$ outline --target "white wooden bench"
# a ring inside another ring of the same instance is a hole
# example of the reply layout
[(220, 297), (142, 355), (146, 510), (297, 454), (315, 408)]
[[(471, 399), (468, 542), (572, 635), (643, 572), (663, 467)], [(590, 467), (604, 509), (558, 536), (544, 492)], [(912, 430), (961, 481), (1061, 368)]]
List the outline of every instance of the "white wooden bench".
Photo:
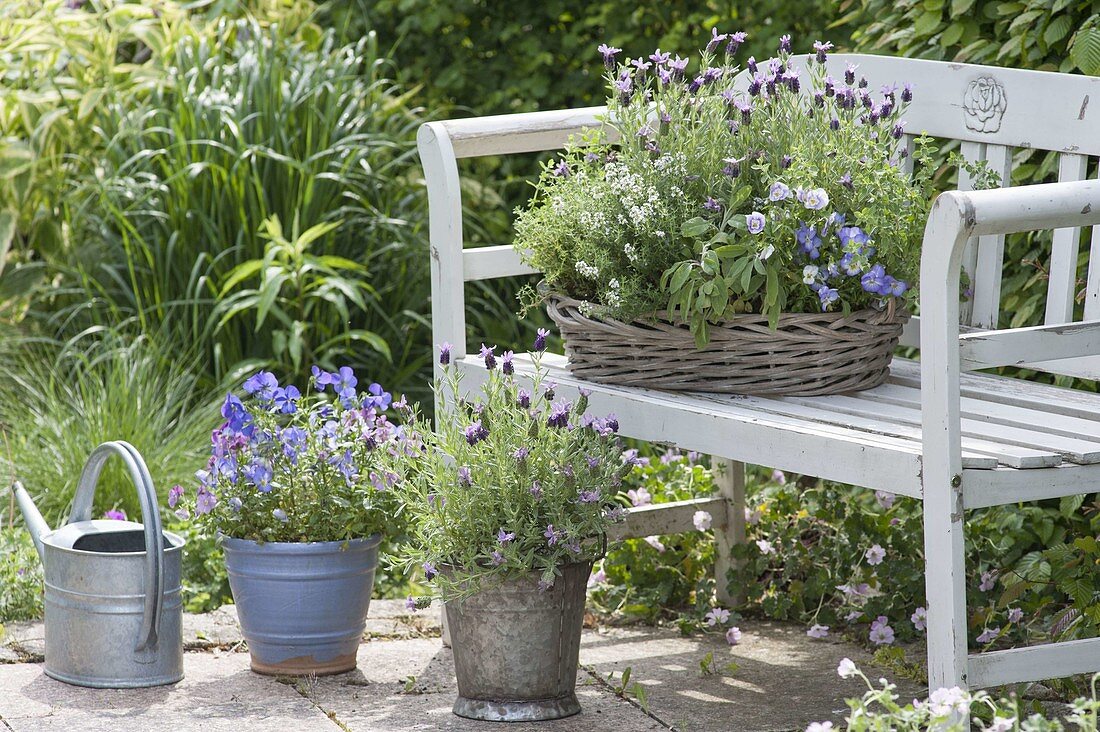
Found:
[[(725, 585), (729, 545), (744, 540), (743, 463), (759, 464), (924, 500), (930, 688), (957, 686), (976, 688), (1100, 670), (1100, 638), (968, 655), (963, 542), (966, 510), (1095, 491), (1100, 487), (1100, 396), (970, 371), (1005, 365), (1026, 365), (1039, 370), (1090, 378), (1100, 376), (1100, 227), (1093, 229), (1083, 322), (1073, 323), (1080, 229), (1100, 224), (1100, 181), (1084, 180), (1089, 157), (1100, 155), (1100, 79), (1066, 75), (906, 59), (838, 54), (830, 58), (831, 75), (840, 79), (845, 63), (855, 63), (874, 89), (888, 83), (914, 82), (916, 99), (906, 114), (907, 132), (958, 141), (968, 160), (986, 160), (1006, 181), (1016, 147), (1060, 152), (1059, 183), (973, 192), (964, 171), (957, 191), (940, 195), (926, 226), (921, 265), (921, 313), (906, 330), (902, 344), (921, 347), (920, 362), (896, 359), (887, 385), (853, 395), (810, 398), (764, 398), (668, 393), (583, 382), (569, 375), (563, 357), (548, 357), (563, 396), (590, 388), (592, 410), (617, 413), (624, 435), (712, 454), (728, 462), (719, 498), (635, 509), (622, 532), (629, 537), (691, 530), (694, 510), (710, 511), (719, 541), (718, 586)], [(601, 124), (602, 107), (427, 123), (419, 130), (419, 146), (429, 193), (434, 341), (451, 342), (470, 389), (484, 380), (484, 364), (467, 354), (464, 282), (531, 274), (511, 244), (463, 249), (462, 212), (457, 159), (560, 149), (572, 134)], [(997, 330), (1005, 233), (1054, 229), (1045, 326)], [(974, 297), (960, 303), (960, 267), (970, 275)], [(992, 107), (974, 103), (978, 87), (997, 87)]]

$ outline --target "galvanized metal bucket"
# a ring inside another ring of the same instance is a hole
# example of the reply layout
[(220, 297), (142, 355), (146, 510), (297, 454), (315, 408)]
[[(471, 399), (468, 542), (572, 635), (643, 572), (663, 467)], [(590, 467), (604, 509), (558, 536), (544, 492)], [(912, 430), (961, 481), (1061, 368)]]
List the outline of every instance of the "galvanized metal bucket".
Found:
[(479, 592), (465, 600), (446, 602), (445, 610), (451, 638), (459, 695), (452, 709), (456, 715), (473, 719), (493, 721), (537, 721), (568, 717), (581, 711), (575, 688), (587, 585), (592, 565), (588, 562), (565, 565), (552, 588), (543, 592), (538, 589), (539, 573), (534, 573)]
[[(176, 683), (183, 678), (180, 579), (181, 556), (185, 540), (162, 529), (156, 493), (146, 464), (133, 446), (121, 441), (101, 444), (90, 456), (79, 479), (69, 523), (51, 532), (20, 484), (14, 489), (44, 565), (45, 589), (45, 673), (51, 677), (74, 685), (104, 688), (134, 688)], [(105, 463), (114, 454), (124, 461), (140, 499), (143, 523), (90, 519), (96, 484)]]
[(248, 645), (253, 672), (270, 675), (326, 675), (352, 671), (356, 666), (356, 654), (363, 635), (373, 587), (381, 535), (343, 542), (264, 543), (228, 537), (221, 538), (231, 587), (243, 635)]

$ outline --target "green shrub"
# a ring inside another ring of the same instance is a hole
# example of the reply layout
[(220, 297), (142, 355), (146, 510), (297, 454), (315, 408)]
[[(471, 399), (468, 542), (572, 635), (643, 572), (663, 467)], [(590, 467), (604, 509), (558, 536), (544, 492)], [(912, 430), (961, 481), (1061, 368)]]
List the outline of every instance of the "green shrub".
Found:
[[(22, 527), (12, 528), (0, 528), (0, 623), (11, 621), (27, 620), (41, 617), (43, 607), (41, 563), (29, 534)], [(12, 516), (4, 516), (5, 524)]]
[[(625, 619), (664, 622), (678, 619), (681, 613), (700, 617), (711, 608), (714, 591), (713, 569), (715, 548), (712, 536), (704, 531), (633, 539), (612, 543), (603, 562), (597, 566), (591, 585), (590, 599), (594, 607), (603, 612), (614, 613)], [(646, 464), (627, 475), (622, 489), (639, 505), (658, 504), (711, 496), (715, 490), (712, 472), (696, 462), (697, 454), (670, 450), (663, 453), (647, 450), (651, 454)]]
[[(25, 341), (5, 362), (4, 373), (0, 374), (0, 428), (4, 429), (11, 452), (0, 448), (0, 475), (13, 474), (25, 484), (50, 526), (56, 526), (67, 514), (81, 469), (90, 452), (103, 441), (120, 440), (131, 442), (145, 458), (164, 506), (169, 486), (190, 480), (194, 471), (203, 464), (210, 426), (216, 415), (216, 404), (201, 386), (186, 352), (175, 353), (149, 336), (130, 338), (118, 331), (105, 330), (86, 334), (67, 343)], [(110, 509), (121, 509), (136, 520), (140, 513), (136, 492), (122, 466), (112, 461), (105, 469), (96, 492), (95, 517)]]

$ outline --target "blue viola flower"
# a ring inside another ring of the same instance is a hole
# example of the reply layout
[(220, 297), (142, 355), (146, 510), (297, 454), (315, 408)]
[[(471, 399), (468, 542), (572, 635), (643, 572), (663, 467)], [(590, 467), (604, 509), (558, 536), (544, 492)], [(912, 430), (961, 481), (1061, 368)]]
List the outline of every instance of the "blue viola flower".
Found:
[(823, 286), (818, 291), (818, 295), (821, 303), (822, 311), (827, 311), (831, 305), (839, 300), (839, 294), (836, 289)]
[(886, 283), (886, 275), (882, 264), (876, 264), (862, 276), (860, 281), (863, 290), (870, 293), (877, 294), (884, 294), (883, 289)]
[(254, 430), (252, 424), (253, 418), (239, 398), (230, 393), (226, 397), (221, 410), (221, 414), (227, 421), (225, 427), (232, 432), (248, 435)]
[(336, 376), (321, 369), (314, 364), (311, 369), (314, 384), (316, 391), (323, 392), (327, 386), (334, 384)]
[(842, 257), (839, 263), (840, 269), (846, 274), (850, 276), (855, 276), (860, 275), (863, 270), (862, 264), (855, 254), (851, 253), (845, 253)]
[(755, 211), (745, 216), (747, 217), (745, 221), (748, 232), (751, 234), (757, 235), (763, 232), (766, 225), (766, 217), (760, 212)]
[(342, 366), (337, 373), (332, 374), (333, 379), (332, 383), (335, 393), (345, 401), (352, 401), (356, 397), (355, 388), (358, 382), (353, 370), (347, 366)]
[(271, 481), (273, 476), (272, 468), (263, 461), (256, 461), (246, 466), (243, 471), (246, 479), (253, 484), (256, 489), (262, 493), (269, 493), (272, 489)]
[(850, 251), (857, 247), (861, 247), (871, 241), (870, 238), (859, 226), (844, 226), (837, 229), (837, 236), (843, 246)]
[(366, 408), (373, 408), (381, 411), (387, 409), (393, 402), (392, 395), (384, 390), (379, 383), (371, 383), (367, 389), (368, 395), (364, 396), (363, 405)]
[(297, 408), (296, 403), (301, 395), (299, 390), (293, 385), (289, 385), (284, 388), (280, 388), (276, 389), (273, 396), (273, 401), (276, 408), (283, 414), (292, 414), (296, 412)]
[(885, 296), (892, 296), (899, 297), (905, 294), (908, 288), (908, 284), (904, 281), (898, 280), (886, 274), (881, 292)]
[(275, 508), (277, 509), (273, 509), (272, 514), (275, 519), (283, 523), (288, 523), (288, 516), (284, 510), (280, 508)]
[(265, 371), (259, 371), (244, 382), (243, 387), (246, 393), (254, 396), (258, 399), (265, 402), (270, 401), (274, 398), (276, 391), (279, 387), (278, 381), (272, 373)]
[(786, 200), (791, 194), (790, 188), (787, 185), (780, 181), (776, 181), (770, 186), (768, 197), (769, 201), (776, 202)]

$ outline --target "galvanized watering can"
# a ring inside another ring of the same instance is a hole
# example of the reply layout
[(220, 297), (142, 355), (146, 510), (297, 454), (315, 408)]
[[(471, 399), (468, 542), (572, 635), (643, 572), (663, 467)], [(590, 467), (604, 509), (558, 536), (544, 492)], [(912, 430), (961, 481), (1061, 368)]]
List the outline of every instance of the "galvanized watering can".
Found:
[[(12, 487), (45, 569), (45, 673), (52, 678), (75, 685), (105, 688), (145, 687), (174, 683), (183, 678), (180, 579), (183, 539), (162, 529), (156, 494), (147, 466), (135, 448), (124, 441), (102, 443), (89, 457), (78, 482), (69, 523), (52, 532), (20, 483)], [(139, 495), (144, 524), (112, 520), (90, 520), (95, 489), (104, 464), (114, 454), (122, 458)]]

